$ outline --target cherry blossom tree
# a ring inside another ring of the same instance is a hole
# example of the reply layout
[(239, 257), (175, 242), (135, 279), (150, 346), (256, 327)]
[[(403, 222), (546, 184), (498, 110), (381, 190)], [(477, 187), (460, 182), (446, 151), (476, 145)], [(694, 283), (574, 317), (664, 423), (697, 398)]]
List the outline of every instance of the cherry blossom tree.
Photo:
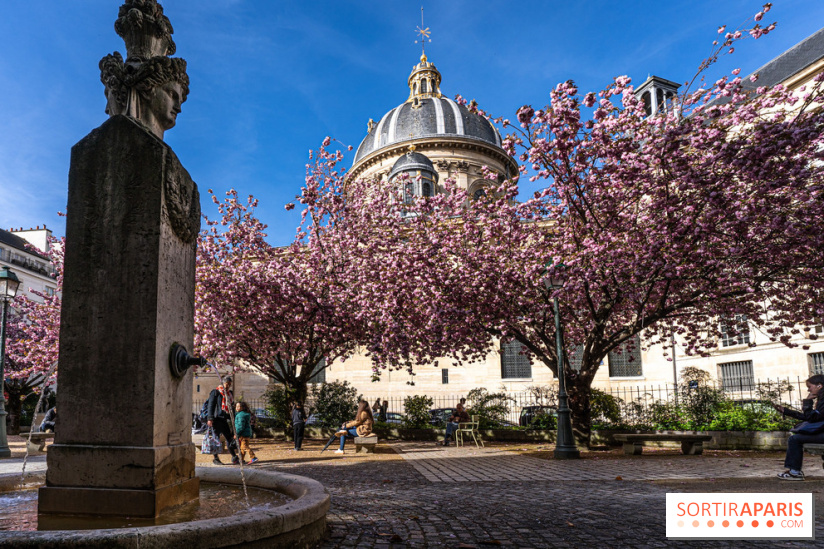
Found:
[(61, 300), (63, 277), (63, 255), (65, 239), (53, 239), (47, 255), (54, 269), (56, 280), (56, 291), (52, 294), (34, 291), (35, 298), (31, 298), (22, 293), (16, 297), (10, 309), (10, 318), (7, 325), (7, 338), (5, 372), (5, 389), (9, 394), (8, 412), (10, 421), (9, 432), (14, 435), (19, 432), (22, 407), (24, 400), (34, 394), (39, 394), (45, 386), (46, 376), (51, 372), (49, 379), (53, 379), (57, 371), (53, 366), (58, 362)]
[[(558, 373), (552, 298), (559, 297), (568, 357), (575, 352), (575, 369), (566, 368), (574, 430), (580, 442), (588, 443), (590, 431), (589, 391), (596, 372), (611, 351), (629, 353), (639, 333), (647, 345), (667, 342), (674, 331), (690, 353), (706, 353), (716, 345), (724, 319), (744, 318), (776, 340), (793, 346), (792, 336), (824, 311), (821, 248), (824, 238), (821, 77), (795, 93), (780, 87), (746, 90), (737, 70), (710, 85), (697, 78), (666, 112), (648, 118), (627, 77), (620, 77), (600, 93), (580, 93), (572, 81), (560, 84), (550, 93), (550, 105), (538, 110), (525, 106), (518, 110), (518, 126), (501, 121), (511, 132), (504, 141), (505, 149), (525, 162), (521, 176), (546, 183), (543, 189), (519, 204), (515, 182), (506, 182), (488, 197), (473, 201), (449, 180), (440, 195), (407, 204), (401, 199), (404, 182), (347, 181), (334, 171), (305, 190), (302, 200), (321, 227), (312, 234), (329, 248), (348, 251), (348, 275), (370, 336), (365, 348), (372, 355), (376, 369), (426, 363), (442, 355), (461, 362), (487, 355), (492, 337), (522, 342), (524, 352)], [(776, 27), (756, 25), (733, 33), (721, 28), (711, 56), (701, 64), (702, 72), (747, 35), (758, 38)], [(547, 290), (542, 279), (562, 272), (567, 282), (561, 290)], [(755, 17), (759, 22), (769, 7)]]
[(350, 298), (348, 288), (337, 281), (342, 266), (338, 258), (328, 256), (302, 231), (291, 246), (275, 248), (266, 242), (265, 226), (253, 215), (258, 202), (252, 197), (242, 202), (235, 191), (229, 191), (222, 203), (213, 195), (222, 217), (221, 221), (207, 221), (207, 229), (200, 237), (198, 248), (196, 286), (195, 346), (203, 356), (236, 369), (252, 368), (285, 385), (297, 400), (304, 402), (307, 394), (307, 383), (334, 360), (346, 358), (352, 354), (360, 340), (356, 301)]

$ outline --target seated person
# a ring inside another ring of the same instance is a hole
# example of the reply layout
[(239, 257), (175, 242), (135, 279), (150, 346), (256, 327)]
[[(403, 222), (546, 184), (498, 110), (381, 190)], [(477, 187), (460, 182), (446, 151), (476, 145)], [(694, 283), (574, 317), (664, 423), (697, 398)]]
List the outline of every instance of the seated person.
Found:
[(340, 439), (340, 448), (334, 452), (343, 455), (346, 437), (364, 437), (372, 434), (372, 428), (374, 421), (371, 409), (367, 401), (360, 401), (355, 420), (347, 423), (343, 424), (341, 429), (336, 434)]
[(450, 439), (453, 437), (453, 433), (459, 428), (460, 423), (470, 422), (471, 420), (466, 411), (465, 406), (466, 398), (461, 398), (460, 402), (457, 406), (452, 416), (448, 419), (446, 427), (446, 434), (443, 445), (448, 447)]
[(39, 430), (41, 432), (54, 432), (55, 428), (56, 418), (56, 406), (48, 410), (43, 420), (40, 425)]
[[(810, 423), (816, 423), (824, 421), (824, 375), (817, 374), (807, 378), (806, 385), (809, 393), (802, 401), (802, 410), (798, 411), (790, 409), (773, 403), (774, 408), (783, 415), (795, 418)], [(777, 474), (779, 479), (791, 481), (804, 481), (805, 477), (802, 471), (803, 453), (804, 444), (813, 443), (819, 444), (824, 443), (824, 432), (817, 431), (812, 433), (795, 433), (790, 436), (787, 442), (787, 450), (784, 465), (787, 471)]]

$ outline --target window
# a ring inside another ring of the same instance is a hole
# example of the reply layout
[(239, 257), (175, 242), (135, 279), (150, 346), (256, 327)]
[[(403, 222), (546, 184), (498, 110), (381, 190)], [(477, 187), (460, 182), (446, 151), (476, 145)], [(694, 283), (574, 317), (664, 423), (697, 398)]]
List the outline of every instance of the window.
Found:
[(576, 371), (580, 371), (582, 367), (583, 349), (583, 345), (576, 345), (568, 351), (568, 356), (569, 364), (572, 370)]
[(810, 375), (824, 374), (824, 352), (820, 352), (818, 353), (814, 353), (808, 354), (809, 369)]
[(650, 116), (652, 113), (652, 102), (650, 94), (651, 92), (647, 91), (642, 94), (642, 100), (644, 104), (644, 109), (647, 116)]
[(448, 376), (448, 370), (447, 368), (443, 368), (442, 371), (442, 384), (448, 384), (449, 381)]
[(753, 361), (739, 361), (737, 362), (723, 363), (718, 365), (720, 377), (722, 385), (722, 389), (732, 391), (752, 390), (754, 387)]
[(46, 287), (45, 290), (46, 295), (49, 296), (54, 296), (55, 292), (54, 288), (48, 287)]
[(485, 196), (486, 192), (484, 188), (479, 188), (473, 192), (473, 199), (477, 200), (482, 198)]
[(628, 340), (612, 351), (608, 353), (609, 373), (609, 377), (641, 377), (643, 374), (641, 356), (641, 347), (640, 334), (636, 334), (634, 337)]
[(422, 80), (421, 83), (421, 93), (427, 93), (428, 89), (427, 88), (427, 80)]
[(721, 339), (722, 347), (727, 347), (737, 345), (750, 344), (749, 329), (745, 315), (736, 315), (734, 320), (730, 321), (729, 319), (722, 321), (720, 325)]
[(309, 383), (326, 383), (326, 362), (324, 358), (317, 364), (312, 374), (308, 380)]
[(532, 377), (531, 368), (531, 363), (527, 356), (520, 353), (523, 347), (522, 343), (517, 340), (512, 341), (501, 345), (501, 375), (502, 379), (520, 379)]
[(433, 196), (432, 188), (432, 184), (428, 181), (424, 181), (422, 184), (422, 195), (425, 197), (429, 197)]

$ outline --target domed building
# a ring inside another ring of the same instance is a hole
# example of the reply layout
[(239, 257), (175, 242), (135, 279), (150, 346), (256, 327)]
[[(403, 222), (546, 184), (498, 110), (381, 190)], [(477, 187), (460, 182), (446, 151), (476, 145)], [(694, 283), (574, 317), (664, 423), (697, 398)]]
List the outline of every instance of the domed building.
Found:
[(350, 174), (354, 177), (377, 177), (389, 181), (401, 172), (409, 173), (413, 180), (420, 171), (423, 181), (415, 183), (413, 193), (418, 196), (432, 196), (442, 191), (444, 179), (451, 178), (471, 195), (478, 196), (491, 183), (483, 178), (482, 168), (486, 166), (502, 179), (517, 175), (517, 163), (501, 148), (501, 136), (495, 127), (484, 117), (470, 112), (466, 107), (442, 95), (440, 90), (441, 74), (424, 53), (408, 77), (409, 95), (405, 102), (387, 112), (377, 123), (370, 119), (366, 136), (358, 147)]

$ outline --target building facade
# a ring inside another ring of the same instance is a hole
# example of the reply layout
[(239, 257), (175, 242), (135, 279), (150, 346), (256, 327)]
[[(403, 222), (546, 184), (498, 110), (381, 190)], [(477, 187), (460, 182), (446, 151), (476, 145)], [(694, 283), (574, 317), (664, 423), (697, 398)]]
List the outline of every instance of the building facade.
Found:
[(14, 272), (21, 281), (20, 292), (35, 300), (39, 299), (35, 292), (50, 295), (56, 291), (55, 271), (47, 256), (51, 245), (50, 240), (53, 233), (44, 226), (27, 229), (22, 228), (6, 230), (0, 229), (0, 267), (7, 266)]

